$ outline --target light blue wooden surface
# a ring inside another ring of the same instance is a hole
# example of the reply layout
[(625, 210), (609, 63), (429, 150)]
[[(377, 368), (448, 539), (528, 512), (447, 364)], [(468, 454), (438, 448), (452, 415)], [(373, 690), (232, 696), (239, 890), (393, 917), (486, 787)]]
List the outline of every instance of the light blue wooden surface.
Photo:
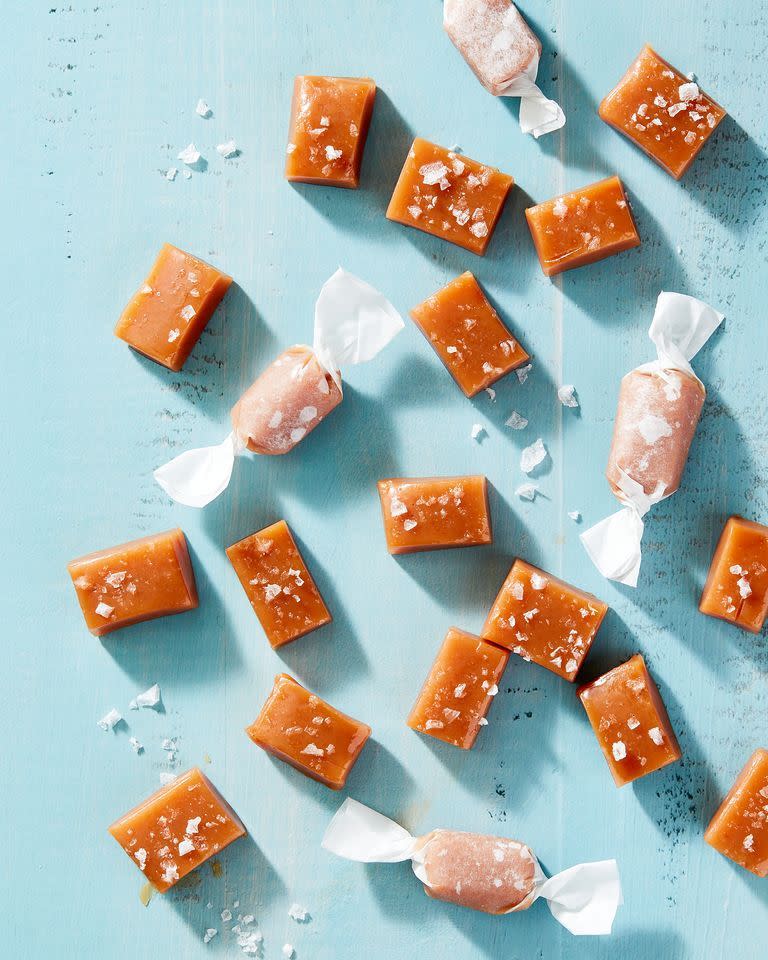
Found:
[[(10, 958), (234, 957), (241, 954), (218, 914), (236, 900), (259, 919), (269, 958), (290, 940), (301, 960), (470, 957), (710, 960), (764, 955), (768, 884), (731, 865), (702, 842), (702, 831), (723, 792), (754, 747), (768, 745), (767, 641), (697, 614), (698, 593), (723, 520), (732, 511), (768, 520), (765, 271), (765, 8), (760, 0), (649, 0), (640, 4), (563, 0), (522, 5), (545, 45), (540, 81), (568, 113), (565, 129), (538, 142), (519, 133), (515, 107), (484, 92), (441, 31), (439, 0), (350, 3), (346, 0), (6, 1), (2, 4), (4, 350), (2, 440), (3, 621), (1, 954)], [(152, 480), (151, 469), (186, 447), (223, 437), (230, 403), (282, 346), (309, 339), (315, 293), (339, 263), (383, 289), (403, 313), (462, 270), (472, 268), (536, 360), (524, 387), (512, 376), (498, 385), (497, 401), (464, 399), (412, 323), (378, 362), (349, 373), (345, 404), (290, 457), (239, 462), (231, 490), (203, 514), (170, 504)], [(421, 830), (441, 826), (510, 834), (531, 843), (550, 872), (580, 860), (617, 856), (627, 898), (611, 940), (574, 939), (556, 925), (543, 905), (501, 920), (430, 902), (406, 867), (365, 867), (331, 859), (318, 848), (323, 828), (341, 798), (266, 757), (242, 733), (281, 669), (373, 727), (374, 737), (349, 780), (349, 793)], [(642, 650), (661, 686), (685, 755), (682, 763), (616, 791), (570, 684), (513, 658), (487, 728), (470, 754), (421, 739), (403, 720), (448, 625), (476, 630), (516, 553), (599, 594), (612, 608), (586, 667), (586, 677)], [(602, 581), (586, 560), (567, 510), (580, 509), (589, 524), (615, 508), (603, 476), (619, 376), (651, 355), (645, 331), (661, 288), (699, 295), (727, 312), (727, 322), (696, 363), (710, 392), (682, 490), (649, 517), (640, 589), (633, 592)], [(208, 871), (145, 909), (139, 902), (140, 875), (106, 833), (105, 826), (157, 786), (166, 736), (179, 737), (179, 770), (200, 763), (239, 812), (252, 834), (222, 855), (223, 877)], [(122, 631), (101, 644), (85, 630), (64, 565), (75, 555), (177, 524), (189, 535), (201, 597), (199, 611)], [(675, 182), (597, 118), (596, 106), (647, 39), (684, 71), (691, 70), (731, 114), (682, 184)], [(512, 173), (518, 183), (484, 260), (384, 220), (383, 212), (410, 140), (419, 133)], [(139, 358), (111, 335), (115, 319), (166, 239), (225, 268), (237, 281), (182, 373), (175, 375)], [(380, 86), (359, 192), (290, 186), (281, 178), (292, 81), (301, 72), (371, 75)], [(485, 472), (493, 485), (494, 547), (393, 559), (384, 550), (375, 483), (381, 476)], [(270, 650), (222, 549), (279, 516), (290, 521), (335, 616), (335, 624), (277, 654)], [(549, 282), (541, 275), (522, 214), (524, 206), (616, 171), (625, 179), (643, 240), (640, 249)], [(535, 504), (517, 500), (519, 448), (541, 435), (552, 454)], [(191, 139), (208, 159), (207, 171), (170, 183), (161, 174)], [(128, 700), (157, 680), (167, 712), (126, 713)], [(131, 728), (103, 734), (95, 723), (112, 705), (125, 712)], [(555, 386), (573, 381), (583, 405), (577, 415), (558, 405)], [(311, 910), (312, 922), (298, 927), (286, 914), (295, 899)], [(235, 136), (242, 156), (225, 163), (213, 147)], [(521, 434), (502, 426), (513, 408), (531, 419)], [(215, 113), (204, 121), (193, 112), (201, 96)], [(469, 438), (475, 421), (489, 429), (480, 446)], [(130, 751), (130, 733), (146, 744), (144, 756)], [(208, 947), (201, 940), (208, 925), (221, 931)]]

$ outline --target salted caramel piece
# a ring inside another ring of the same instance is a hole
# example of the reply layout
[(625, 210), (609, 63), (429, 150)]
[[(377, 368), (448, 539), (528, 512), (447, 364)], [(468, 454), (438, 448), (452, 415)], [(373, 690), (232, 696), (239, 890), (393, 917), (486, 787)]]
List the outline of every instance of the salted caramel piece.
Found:
[(750, 758), (710, 822), (704, 835), (705, 841), (722, 854), (759, 877), (768, 877), (768, 750), (758, 749)]
[(232, 282), (232, 278), (205, 262), (169, 244), (164, 244), (145, 282), (125, 308), (115, 328), (115, 335), (146, 356), (173, 371), (180, 371), (198, 339)]
[(235, 432), (243, 443), (255, 453), (277, 455), (289, 452), (331, 412), (342, 400), (342, 393), (333, 378), (320, 363), (312, 349), (308, 346), (298, 345), (285, 350), (268, 366), (245, 392), (231, 410), (231, 421)]
[(762, 630), (768, 611), (768, 526), (763, 525), (737, 516), (731, 516), (726, 523), (716, 549), (702, 595), (699, 608), (702, 613), (726, 620), (755, 634)]
[(649, 497), (662, 489), (664, 497), (678, 491), (705, 397), (705, 388), (697, 378), (681, 370), (639, 368), (631, 371), (622, 378), (606, 475), (613, 492), (619, 494), (622, 471), (641, 484)]
[(548, 669), (569, 681), (574, 681), (608, 609), (608, 605), (591, 595), (518, 558), (514, 562), (487, 617), (481, 633), (484, 638)]
[(657, 54), (650, 46), (646, 45), (617, 85), (600, 104), (599, 115), (606, 122), (625, 135), (676, 179), (681, 178), (726, 114), (725, 110), (699, 89), (698, 84), (688, 79)]
[(503, 95), (511, 83), (532, 70), (534, 79), (542, 45), (514, 4), (507, 0), (444, 0), (444, 24), (446, 32), (479, 80), (488, 91), (497, 96)]
[(550, 277), (565, 271), (596, 262), (640, 245), (640, 239), (623, 186), (618, 176), (613, 176), (570, 193), (564, 194), (525, 210), (525, 214), (543, 272)]
[(348, 716), (310, 692), (287, 674), (279, 674), (275, 679), (274, 687), (256, 720), (246, 731), (251, 740), (267, 752), (292, 766), (307, 776), (335, 790), (341, 789), (371, 732), (370, 726)]
[(467, 271), (410, 311), (411, 316), (466, 396), (472, 397), (511, 371), (527, 362), (530, 356), (508, 330), (471, 272)]
[(285, 175), (288, 180), (356, 189), (359, 185), (360, 169), (376, 93), (376, 84), (370, 78), (350, 78), (319, 76), (297, 76), (295, 80), (286, 160)]
[(493, 542), (487, 493), (487, 482), (485, 476), (473, 475), (447, 478), (393, 478), (379, 481), (377, 485), (381, 503), (384, 527), (388, 550), (394, 555), (427, 550), (484, 545)]
[(456, 628), (450, 628), (447, 634), (407, 720), (408, 727), (466, 750), (473, 746), (494, 697), (498, 692), (498, 686), (509, 658), (509, 653), (476, 636)]
[(198, 768), (193, 768), (158, 790), (110, 826), (108, 830), (155, 889), (162, 893), (238, 838), (246, 834), (243, 824), (213, 785)]
[(479, 255), (484, 254), (514, 179), (491, 167), (417, 137), (410, 149), (385, 215), (388, 219), (420, 230), (451, 242)]
[(68, 568), (86, 624), (91, 633), (97, 636), (140, 622), (193, 609), (199, 606), (193, 570), (184, 533), (177, 528), (83, 556), (69, 563)]
[(681, 752), (661, 697), (641, 655), (637, 653), (625, 663), (611, 670), (592, 682), (581, 687), (577, 691), (607, 762), (616, 785), (620, 787), (680, 759)]
[(430, 897), (498, 916), (516, 908), (525, 909), (523, 903), (535, 890), (536, 860), (530, 848), (520, 842), (505, 838), (450, 830), (438, 829), (426, 835), (422, 840), (419, 848), (426, 880), (424, 890)]
[(306, 566), (296, 543), (286, 522), (281, 520), (228, 547), (226, 552), (272, 647), (277, 648), (331, 622), (332, 618)]

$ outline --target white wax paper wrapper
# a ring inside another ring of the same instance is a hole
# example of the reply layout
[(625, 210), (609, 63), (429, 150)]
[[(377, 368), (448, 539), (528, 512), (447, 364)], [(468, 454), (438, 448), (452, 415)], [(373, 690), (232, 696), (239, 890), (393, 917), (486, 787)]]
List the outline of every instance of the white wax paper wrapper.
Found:
[[(619, 905), (623, 902), (618, 867), (615, 859), (576, 865), (547, 879), (537, 861), (534, 892), (509, 912), (525, 909), (539, 897), (546, 899), (553, 916), (574, 935), (592, 935), (609, 934)], [(338, 856), (360, 862), (399, 862), (411, 859), (415, 875), (429, 887), (418, 840), (396, 822), (351, 798), (347, 798), (333, 817), (322, 840), (322, 848)]]
[[(625, 506), (581, 534), (580, 539), (593, 562), (604, 577), (636, 588), (642, 558), (641, 543), (644, 530), (643, 518), (652, 505), (665, 498), (665, 492), (662, 484), (649, 496), (644, 491), (642, 485), (622, 470), (617, 497)], [(724, 319), (724, 315), (698, 299), (674, 292), (660, 292), (648, 334), (658, 351), (656, 360), (638, 367), (639, 371), (655, 372), (663, 377), (666, 371), (680, 370), (695, 377), (690, 363)]]
[[(376, 289), (340, 267), (324, 284), (315, 305), (313, 351), (341, 389), (340, 368), (366, 362), (374, 358), (405, 327), (402, 318), (389, 301)], [(174, 501), (201, 509), (221, 494), (230, 483), (235, 457), (245, 452), (246, 444), (232, 431), (221, 444), (188, 450), (154, 471), (154, 479)]]

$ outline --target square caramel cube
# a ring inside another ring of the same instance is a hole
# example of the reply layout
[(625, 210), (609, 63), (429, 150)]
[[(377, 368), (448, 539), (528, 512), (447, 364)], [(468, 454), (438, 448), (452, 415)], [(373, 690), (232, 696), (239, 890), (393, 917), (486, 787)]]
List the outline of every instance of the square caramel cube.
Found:
[(681, 752), (661, 697), (641, 655), (637, 654), (628, 661), (578, 689), (578, 694), (587, 714), (616, 785), (620, 787), (680, 759)]
[(298, 638), (330, 622), (332, 618), (305, 564), (287, 523), (281, 520), (228, 547), (226, 552), (272, 647), (277, 648)]
[(151, 271), (144, 283), (125, 308), (114, 331), (116, 336), (147, 357), (173, 371), (180, 371), (207, 324), (232, 282), (232, 278), (205, 262), (169, 244), (164, 244)]
[(484, 638), (548, 669), (567, 680), (574, 681), (608, 609), (608, 605), (591, 595), (520, 559), (516, 559), (494, 602), (481, 632)]
[(241, 821), (212, 784), (198, 768), (193, 768), (161, 788), (110, 826), (108, 830), (154, 888), (163, 893), (196, 868), (247, 832)]
[(699, 608), (702, 613), (726, 620), (755, 634), (762, 630), (768, 611), (768, 526), (763, 525), (737, 516), (731, 516), (726, 523), (714, 555), (702, 595)]
[(748, 761), (712, 819), (704, 835), (706, 842), (723, 855), (760, 877), (768, 877), (768, 750), (758, 748)]
[(177, 528), (86, 555), (69, 563), (68, 568), (86, 624), (92, 634), (99, 636), (136, 623), (193, 609), (199, 606), (193, 570), (184, 533)]
[(370, 726), (346, 715), (309, 691), (287, 674), (280, 674), (275, 679), (274, 687), (256, 720), (245, 730), (251, 740), (267, 752), (292, 766), (307, 776), (335, 790), (342, 789), (371, 732)]
[(397, 478), (382, 480), (377, 483), (388, 550), (393, 555), (429, 550), (491, 544), (492, 537), (486, 478), (480, 475), (443, 478)]
[(297, 76), (294, 83), (289, 138), (286, 154), (285, 177), (290, 181), (357, 189), (359, 183), (360, 169), (376, 93), (376, 84), (370, 78), (350, 78), (319, 76)]
[(530, 356), (508, 330), (471, 272), (467, 271), (411, 310), (411, 316), (466, 396), (472, 397), (528, 360)]
[(683, 75), (646, 44), (617, 85), (600, 104), (599, 114), (602, 119), (627, 137), (676, 179), (681, 178), (726, 115), (726, 111), (700, 89), (697, 84)]
[(466, 750), (472, 748), (481, 726), (487, 725), (486, 715), (494, 698), (498, 692), (498, 686), (509, 658), (508, 652), (478, 637), (459, 629), (450, 628), (406, 722), (410, 728)]
[(479, 255), (484, 253), (513, 183), (513, 178), (491, 167), (417, 137), (409, 151), (386, 213), (388, 219), (420, 230), (453, 243)]
[(543, 272), (550, 277), (569, 270), (598, 261), (638, 246), (641, 241), (619, 176), (613, 176), (573, 192), (565, 194), (526, 209), (525, 214)]

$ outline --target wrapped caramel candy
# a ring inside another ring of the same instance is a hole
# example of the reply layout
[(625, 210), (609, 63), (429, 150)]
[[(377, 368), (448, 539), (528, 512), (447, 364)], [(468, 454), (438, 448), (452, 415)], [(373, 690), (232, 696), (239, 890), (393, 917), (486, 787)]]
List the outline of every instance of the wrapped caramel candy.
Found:
[(519, 97), (521, 101), (519, 119), (522, 131), (537, 137), (561, 128), (565, 122), (565, 115), (557, 103), (545, 97), (535, 83), (542, 48), (541, 43), (511, 0), (444, 0), (444, 30), (486, 90), (497, 96)]
[(343, 400), (340, 368), (372, 360), (405, 326), (400, 315), (384, 296), (364, 281), (340, 268), (323, 286), (315, 306), (314, 339), (312, 347), (301, 345), (291, 347), (279, 355), (241, 396), (231, 411), (232, 431), (221, 444), (187, 451), (156, 470), (153, 477), (171, 498), (188, 506), (203, 507), (224, 491), (229, 484), (235, 457), (248, 450), (261, 454), (277, 455), (289, 452)]
[(603, 576), (636, 587), (641, 561), (641, 543), (644, 527), (643, 518), (652, 505), (674, 494), (679, 487), (706, 394), (704, 386), (689, 364), (725, 317), (700, 300), (682, 294), (663, 292), (659, 295), (649, 334), (657, 349), (657, 359), (631, 371), (622, 378), (606, 475), (614, 495), (625, 506), (582, 534), (581, 539), (592, 560)]
[(438, 829), (416, 838), (394, 821), (348, 797), (338, 810), (328, 827), (322, 842), (323, 848), (346, 859), (369, 863), (412, 861), (413, 870), (430, 897), (491, 914), (500, 915), (527, 909), (540, 897), (546, 899), (553, 916), (572, 933), (578, 935), (609, 934), (622, 896), (616, 860), (579, 864), (550, 878), (546, 877), (533, 852), (528, 846), (516, 840), (457, 831)]

